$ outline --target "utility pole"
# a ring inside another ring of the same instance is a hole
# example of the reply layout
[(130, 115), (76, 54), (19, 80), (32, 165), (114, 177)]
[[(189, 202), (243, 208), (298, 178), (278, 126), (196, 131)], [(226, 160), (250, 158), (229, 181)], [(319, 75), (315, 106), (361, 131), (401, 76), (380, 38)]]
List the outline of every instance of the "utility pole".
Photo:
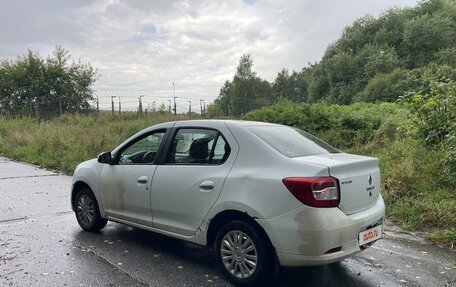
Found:
[(189, 102), (189, 119), (191, 119), (191, 101), (187, 101)]
[(99, 115), (99, 98), (100, 97), (96, 96), (96, 106), (97, 112)]
[(116, 96), (111, 96), (112, 110), (112, 115), (114, 115), (114, 98), (116, 98)]
[(121, 99), (119, 95), (119, 104), (118, 102), (119, 108), (119, 115), (121, 115)]
[[(57, 95), (59, 102), (59, 115), (62, 116), (62, 104), (61, 100), (62, 102), (61, 95), (59, 94)], [(57, 86), (60, 90), (60, 84), (59, 86), (60, 78), (58, 77), (57, 76), (56, 81)], [(58, 93), (55, 90), (51, 90), (52, 95), (53, 97)]]
[(62, 116), (62, 106), (61, 99), (59, 96), (59, 108), (60, 116)]
[[(59, 115), (62, 116), (62, 108), (61, 99), (62, 98), (58, 97), (59, 109)], [(50, 90), (50, 94), (53, 101), (54, 99), (56, 95), (56, 94), (55, 90)]]
[(171, 100), (168, 100), (169, 104), (169, 113), (171, 113)]
[(200, 100), (201, 116), (204, 117), (205, 117), (206, 112), (205, 101), (204, 99), (200, 99)]
[(142, 95), (138, 97), (139, 102), (139, 106), (138, 110), (139, 112), (138, 116), (141, 117), (142, 113), (142, 103), (141, 98), (145, 96), (143, 95)]
[(38, 102), (36, 97), (35, 99), (35, 116), (38, 122), (39, 122), (39, 118), (38, 107)]
[(177, 114), (176, 103), (175, 86), (174, 82), (173, 81), (172, 83), (173, 87), (173, 91), (174, 107), (174, 115), (175, 115)]

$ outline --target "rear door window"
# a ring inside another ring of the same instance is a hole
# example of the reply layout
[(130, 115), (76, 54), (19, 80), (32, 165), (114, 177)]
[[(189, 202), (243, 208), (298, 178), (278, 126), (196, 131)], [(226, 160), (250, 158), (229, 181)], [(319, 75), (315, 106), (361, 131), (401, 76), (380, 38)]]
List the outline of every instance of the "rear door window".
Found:
[(166, 163), (171, 164), (220, 164), (224, 162), (230, 153), (230, 148), (221, 134), (221, 133), (215, 130), (207, 129), (194, 129), (182, 128), (177, 131), (169, 151), (167, 158)]

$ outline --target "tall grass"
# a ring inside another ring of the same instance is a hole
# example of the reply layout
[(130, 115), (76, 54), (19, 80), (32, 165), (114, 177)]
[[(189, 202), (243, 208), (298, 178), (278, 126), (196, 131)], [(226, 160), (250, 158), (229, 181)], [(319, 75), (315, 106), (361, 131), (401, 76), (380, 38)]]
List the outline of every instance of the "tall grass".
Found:
[(39, 123), (33, 118), (0, 119), (0, 154), (18, 160), (33, 163), (47, 168), (59, 170), (64, 173), (71, 174), (78, 163), (97, 156), (100, 152), (111, 150), (133, 134), (149, 126), (159, 123), (184, 118), (183, 116), (175, 117), (166, 113), (149, 113), (147, 117), (137, 118), (134, 114), (112, 115), (107, 112), (100, 115), (64, 115), (53, 120)]

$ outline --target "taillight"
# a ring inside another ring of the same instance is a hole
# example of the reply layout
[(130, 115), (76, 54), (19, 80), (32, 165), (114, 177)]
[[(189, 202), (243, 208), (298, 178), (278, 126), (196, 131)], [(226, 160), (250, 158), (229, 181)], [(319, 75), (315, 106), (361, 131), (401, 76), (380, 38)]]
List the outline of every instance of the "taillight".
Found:
[(314, 207), (337, 207), (339, 204), (340, 198), (338, 180), (332, 177), (291, 177), (283, 179), (283, 182), (288, 189), (298, 200), (307, 205)]

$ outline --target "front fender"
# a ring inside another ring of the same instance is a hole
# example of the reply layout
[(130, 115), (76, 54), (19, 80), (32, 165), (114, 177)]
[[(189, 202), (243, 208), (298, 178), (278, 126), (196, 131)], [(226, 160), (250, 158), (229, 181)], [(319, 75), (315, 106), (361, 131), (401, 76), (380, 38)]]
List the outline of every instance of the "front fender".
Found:
[(104, 165), (100, 163), (98, 163), (96, 159), (94, 159), (84, 162), (77, 166), (73, 175), (72, 186), (72, 191), (71, 198), (73, 199), (75, 194), (78, 190), (78, 187), (83, 184), (88, 186), (92, 191), (97, 201), (100, 213), (103, 218), (105, 216), (104, 213), (103, 203), (101, 199), (100, 192), (100, 177), (102, 169)]

